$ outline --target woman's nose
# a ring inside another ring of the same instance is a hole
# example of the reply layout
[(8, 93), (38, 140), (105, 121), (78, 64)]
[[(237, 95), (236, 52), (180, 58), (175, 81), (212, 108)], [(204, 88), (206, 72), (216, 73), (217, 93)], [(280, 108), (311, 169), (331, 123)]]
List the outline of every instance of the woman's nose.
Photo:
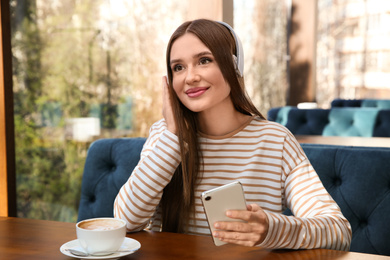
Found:
[(187, 69), (186, 80), (186, 84), (189, 84), (190, 85), (200, 80), (200, 76), (195, 68), (189, 68)]

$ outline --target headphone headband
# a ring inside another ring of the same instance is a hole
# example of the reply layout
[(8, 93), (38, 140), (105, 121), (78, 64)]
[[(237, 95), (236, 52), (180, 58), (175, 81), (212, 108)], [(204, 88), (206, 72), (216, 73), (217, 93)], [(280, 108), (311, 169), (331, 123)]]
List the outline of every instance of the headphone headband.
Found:
[(244, 73), (244, 54), (242, 44), (238, 36), (230, 25), (224, 22), (219, 21), (215, 21), (218, 23), (224, 26), (229, 30), (233, 37), (235, 41), (236, 47), (236, 54), (234, 55), (233, 56), (234, 63), (236, 67), (236, 71), (239, 77), (243, 77)]

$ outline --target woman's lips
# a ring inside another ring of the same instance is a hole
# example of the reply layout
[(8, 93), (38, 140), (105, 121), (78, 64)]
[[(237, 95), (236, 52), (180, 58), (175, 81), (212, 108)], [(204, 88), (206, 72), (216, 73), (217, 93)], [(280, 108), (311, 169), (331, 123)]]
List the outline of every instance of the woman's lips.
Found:
[(191, 98), (195, 98), (200, 96), (209, 89), (207, 88), (209, 87), (194, 87), (196, 88), (191, 88), (186, 91), (185, 93)]

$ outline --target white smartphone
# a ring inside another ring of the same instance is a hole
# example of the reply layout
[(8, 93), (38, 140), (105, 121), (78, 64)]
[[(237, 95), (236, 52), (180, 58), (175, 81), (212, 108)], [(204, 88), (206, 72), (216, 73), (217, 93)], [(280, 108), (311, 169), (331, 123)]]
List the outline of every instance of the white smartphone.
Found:
[[(213, 224), (218, 221), (241, 221), (239, 220), (230, 218), (226, 216), (226, 210), (247, 210), (246, 203), (243, 190), (241, 182), (237, 182), (239, 181), (228, 184), (206, 191), (201, 194), (201, 198), (204, 208), (209, 225), (211, 233), (213, 233), (215, 229)], [(212, 236), (215, 245), (219, 246), (227, 243)]]

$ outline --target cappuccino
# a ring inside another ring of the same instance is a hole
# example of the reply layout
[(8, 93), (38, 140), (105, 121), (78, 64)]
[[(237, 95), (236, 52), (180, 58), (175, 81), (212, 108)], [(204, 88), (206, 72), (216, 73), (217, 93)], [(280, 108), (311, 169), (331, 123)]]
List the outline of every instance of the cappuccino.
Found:
[(124, 220), (112, 218), (108, 217), (109, 218), (94, 218), (81, 221), (76, 224), (76, 231), (78, 240), (81, 247), (87, 252), (91, 254), (101, 252), (112, 251), (118, 250), (124, 241), (126, 236), (126, 223)]
[(89, 220), (81, 222), (79, 225), (80, 228), (88, 230), (94, 230), (98, 231), (111, 230), (119, 228), (124, 225), (123, 224), (122, 222), (114, 219), (92, 219), (94, 220)]

